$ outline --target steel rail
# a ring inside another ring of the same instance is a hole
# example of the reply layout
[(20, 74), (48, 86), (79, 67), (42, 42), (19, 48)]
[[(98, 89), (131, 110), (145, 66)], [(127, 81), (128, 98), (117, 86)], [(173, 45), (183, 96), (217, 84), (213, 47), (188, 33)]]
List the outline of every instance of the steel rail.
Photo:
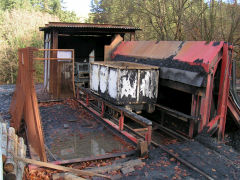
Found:
[(197, 172), (209, 180), (213, 180), (215, 179), (200, 169), (189, 162), (180, 157), (176, 155), (167, 148), (164, 146), (157, 143), (153, 141), (151, 143), (156, 146), (163, 150), (165, 152), (173, 157), (186, 166), (193, 170)]
[(175, 138), (184, 140), (185, 141), (190, 141), (190, 139), (172, 130), (154, 121), (153, 120), (153, 125), (156, 125), (157, 128), (171, 136)]
[[(154, 146), (158, 147), (168, 154), (170, 155), (186, 166), (191, 169), (197, 172), (209, 180), (214, 180), (214, 178), (213, 178), (200, 169), (195, 166), (189, 162), (185, 160), (180, 157), (179, 157), (173, 153), (167, 148), (164, 146), (159, 144), (152, 140), (151, 142)], [(134, 131), (134, 129), (133, 129), (125, 124), (124, 123), (124, 127), (125, 127), (133, 133), (139, 136), (139, 137), (146, 138), (141, 134), (139, 133)]]

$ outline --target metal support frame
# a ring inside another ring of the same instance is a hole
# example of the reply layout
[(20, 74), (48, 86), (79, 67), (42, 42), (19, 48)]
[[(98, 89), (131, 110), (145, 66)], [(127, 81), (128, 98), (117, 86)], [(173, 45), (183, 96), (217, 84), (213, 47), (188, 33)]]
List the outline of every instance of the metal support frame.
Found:
[[(200, 96), (198, 95), (192, 95), (192, 101), (191, 112), (191, 116), (194, 116), (192, 117), (198, 116), (199, 112), (200, 100)], [(196, 119), (194, 119), (190, 121), (189, 132), (189, 137), (191, 138), (196, 135), (198, 130), (198, 126), (200, 118)]]
[(223, 47), (222, 65), (221, 69), (220, 86), (219, 93), (219, 97), (218, 112), (220, 116), (220, 120), (218, 128), (218, 140), (223, 140), (224, 138), (225, 128), (226, 122), (227, 106), (227, 102), (229, 94), (230, 81), (231, 75), (231, 69), (232, 64), (231, 59), (230, 59), (228, 54), (229, 48), (227, 43), (225, 43)]
[(120, 131), (123, 131), (124, 127), (124, 115), (122, 111), (121, 111), (120, 115), (121, 113), (121, 115), (119, 119), (119, 127)]
[(210, 71), (207, 78), (207, 84), (205, 94), (206, 95), (202, 97), (201, 106), (201, 110), (200, 110), (202, 117), (200, 124), (199, 131), (197, 132), (201, 132), (205, 126), (209, 123), (210, 112), (212, 100), (213, 81), (214, 78), (213, 73), (214, 72)]
[[(190, 126), (189, 128), (189, 132), (187, 136), (191, 138), (193, 137), (193, 132), (196, 131), (197, 128), (195, 127), (196, 125), (200, 120), (200, 118), (196, 116), (197, 114), (196, 112), (192, 113), (192, 115), (188, 115), (183, 113), (169, 108), (161, 105), (159, 104), (155, 104), (156, 107), (160, 110), (161, 110), (162, 114), (165, 113), (166, 113), (174, 117), (182, 120), (186, 122), (189, 122)], [(197, 98), (196, 102), (192, 104), (192, 105), (194, 109), (192, 109), (192, 111), (196, 111), (197, 112), (198, 105), (196, 104), (199, 102), (199, 98)]]
[[(87, 107), (88, 109), (99, 117), (100, 117), (107, 123), (134, 142), (137, 143), (137, 139), (130, 134), (128, 132), (124, 131), (124, 118), (127, 117), (136, 122), (140, 124), (148, 129), (145, 135), (145, 142), (146, 140), (149, 145), (151, 142), (152, 126), (152, 122), (149, 120), (132, 112), (129, 111), (122, 107), (118, 106), (116, 106), (112, 104), (98, 96), (94, 94), (89, 90), (83, 87), (78, 87), (77, 90), (77, 97), (79, 97), (80, 92), (85, 95), (85, 102), (79, 98), (78, 99), (78, 100), (82, 105)], [(106, 106), (114, 110), (115, 111), (120, 113), (120, 116), (118, 120), (118, 125), (115, 124), (108, 119), (103, 117), (102, 115), (104, 114), (105, 110), (104, 110)], [(102, 109), (100, 113), (97, 112), (97, 111), (90, 107), (89, 100), (90, 97), (95, 100), (101, 103), (102, 105)], [(88, 102), (88, 106), (87, 104)], [(103, 107), (104, 104), (104, 108)]]
[[(187, 115), (183, 113), (174, 110), (157, 104), (154, 105), (164, 113), (167, 113), (174, 117), (190, 123), (188, 136), (192, 138), (196, 134), (201, 132), (204, 127), (209, 127), (208, 132), (212, 134), (218, 129), (218, 139), (223, 141), (224, 137), (227, 109), (227, 105), (230, 104), (228, 99), (229, 95), (229, 91), (232, 62), (231, 63), (231, 58), (228, 53), (230, 48), (227, 43), (224, 42), (222, 52), (219, 52), (218, 56), (215, 57), (214, 63), (210, 65), (209, 70), (205, 91), (204, 95), (193, 94), (192, 97), (191, 111), (191, 115)], [(213, 101), (213, 89), (215, 73), (221, 62), (221, 68), (219, 90), (217, 111), (217, 115), (211, 119), (210, 118), (211, 109)]]
[[(202, 118), (203, 123), (200, 130), (201, 131), (207, 122), (208, 132), (212, 134), (217, 130), (218, 130), (218, 140), (220, 141), (224, 140), (224, 139), (226, 120), (228, 101), (230, 85), (231, 71), (232, 63), (231, 58), (230, 58), (228, 53), (229, 51), (229, 47), (227, 43), (224, 43), (223, 48), (223, 53), (221, 59), (222, 59), (221, 64), (221, 68), (220, 79), (218, 97), (217, 115), (209, 121), (210, 115), (210, 110), (212, 102), (213, 79), (214, 77), (208, 80), (206, 94), (206, 98), (205, 96), (203, 106), (204, 107), (201, 112), (204, 116), (203, 120)], [(216, 67), (218, 64), (215, 64)], [(217, 68), (215, 67), (214, 67), (215, 70)]]

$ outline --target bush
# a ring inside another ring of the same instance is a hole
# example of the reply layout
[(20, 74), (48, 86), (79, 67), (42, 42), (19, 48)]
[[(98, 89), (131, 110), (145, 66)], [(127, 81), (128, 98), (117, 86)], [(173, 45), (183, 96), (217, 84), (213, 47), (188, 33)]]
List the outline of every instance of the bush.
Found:
[(0, 11), (0, 82), (5, 83), (11, 84), (15, 83), (17, 75), (18, 62), (18, 58), (17, 53), (18, 48), (23, 48), (28, 46), (32, 46), (38, 48), (43, 48), (43, 33), (39, 33), (39, 27), (43, 26), (50, 21), (60, 21), (57, 17), (44, 12), (36, 11), (32, 11), (20, 9), (14, 9), (10, 11), (6, 10), (7, 11)]

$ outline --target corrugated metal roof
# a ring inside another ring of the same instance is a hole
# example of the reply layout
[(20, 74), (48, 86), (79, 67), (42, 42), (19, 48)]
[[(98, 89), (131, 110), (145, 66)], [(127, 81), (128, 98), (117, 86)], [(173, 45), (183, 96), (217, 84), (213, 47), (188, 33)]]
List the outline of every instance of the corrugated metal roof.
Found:
[(54, 28), (58, 29), (59, 28), (63, 29), (62, 28), (66, 29), (66, 28), (83, 29), (98, 29), (98, 30), (102, 29), (106, 29), (123, 30), (128, 30), (130, 31), (141, 30), (141, 29), (130, 26), (125, 25), (121, 25), (105, 24), (100, 24), (82, 23), (74, 23), (56, 22), (49, 22), (49, 24), (46, 24), (45, 27), (40, 27), (41, 32), (42, 31)]
[(154, 41), (125, 41), (120, 44), (117, 48), (113, 54), (113, 58), (118, 55), (129, 57), (134, 57), (138, 59), (146, 59), (159, 60), (163, 61), (167, 59), (170, 59), (178, 61), (187, 63), (191, 65), (198, 65), (202, 66), (207, 73), (209, 70), (209, 65), (213, 63), (214, 59), (222, 48), (224, 42), (217, 42), (195, 41), (184, 41), (186, 42), (178, 41), (162, 41), (158, 42)]

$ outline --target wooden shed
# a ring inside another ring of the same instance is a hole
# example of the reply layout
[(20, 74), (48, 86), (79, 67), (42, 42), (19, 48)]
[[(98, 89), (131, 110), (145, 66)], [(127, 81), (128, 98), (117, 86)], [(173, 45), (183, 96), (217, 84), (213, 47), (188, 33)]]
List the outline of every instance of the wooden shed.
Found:
[[(40, 31), (44, 31), (44, 49), (74, 49), (75, 81), (76, 85), (81, 85), (88, 86), (89, 78), (89, 62), (98, 61), (103, 61), (109, 59), (109, 49), (111, 49), (110, 44), (112, 45), (114, 41), (116, 41), (116, 45), (121, 41), (127, 38), (129, 40), (135, 40), (135, 31), (140, 29), (134, 27), (123, 25), (101, 24), (75, 23), (50, 22), (44, 26), (46, 27), (40, 27)], [(61, 88), (59, 88), (61, 85), (61, 76), (59, 63), (45, 60), (44, 65), (44, 87), (57, 98), (61, 95)], [(54, 56), (54, 53), (50, 55), (50, 51), (45, 53), (45, 58), (48, 58)], [(59, 89), (56, 92), (52, 89)], [(127, 32), (128, 36), (125, 36)]]

